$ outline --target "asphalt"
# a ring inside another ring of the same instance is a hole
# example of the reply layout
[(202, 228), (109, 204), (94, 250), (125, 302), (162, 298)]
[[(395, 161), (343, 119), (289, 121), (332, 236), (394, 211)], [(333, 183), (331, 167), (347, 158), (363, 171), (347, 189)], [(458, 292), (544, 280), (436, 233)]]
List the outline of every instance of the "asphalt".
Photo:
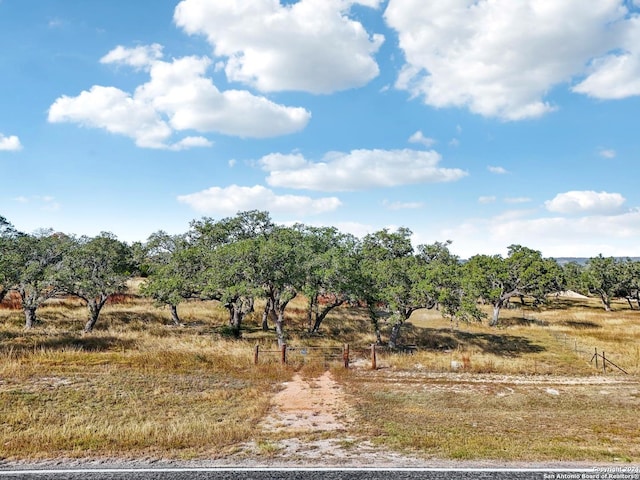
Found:
[(130, 468), (108, 469), (93, 468), (85, 469), (0, 469), (0, 480), (8, 479), (42, 480), (212, 480), (391, 480), (469, 480), (474, 479), (527, 480), (531, 479), (542, 480), (640, 480), (640, 470), (636, 469), (598, 470), (593, 468), (585, 469), (417, 469), (252, 469), (198, 468), (146, 468), (142, 469)]

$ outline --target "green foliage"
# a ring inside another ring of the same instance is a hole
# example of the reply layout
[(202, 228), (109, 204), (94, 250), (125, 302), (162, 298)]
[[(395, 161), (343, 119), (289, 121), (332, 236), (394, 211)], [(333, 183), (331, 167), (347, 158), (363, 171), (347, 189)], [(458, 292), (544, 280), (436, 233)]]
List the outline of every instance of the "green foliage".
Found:
[(563, 289), (564, 282), (562, 270), (554, 259), (544, 259), (540, 252), (520, 245), (511, 245), (508, 250), (508, 258), (503, 258), (499, 255), (490, 256), (486, 255), (477, 255), (471, 258), (465, 265), (465, 280), (469, 293), (474, 295), (493, 305), (494, 311), (490, 324), (497, 325), (500, 310), (513, 296), (533, 296), (536, 301), (543, 302), (546, 294)]
[(351, 235), (340, 233), (335, 227), (313, 227), (297, 224), (294, 228), (301, 233), (301, 241), (300, 246), (303, 265), (303, 281), (300, 287), (309, 300), (307, 314), (308, 327), (311, 332), (317, 332), (323, 320), (330, 311), (346, 302), (353, 302), (357, 300), (356, 294), (359, 280), (356, 251), (357, 239)]
[(160, 305), (176, 306), (186, 299), (193, 297), (199, 289), (197, 276), (203, 267), (202, 256), (200, 251), (188, 243), (184, 235), (170, 235), (160, 230), (150, 236), (145, 246), (146, 251), (142, 261), (148, 274), (146, 280), (141, 287), (141, 293), (153, 299)]
[(396, 346), (401, 326), (416, 309), (438, 307), (444, 316), (456, 321), (460, 320), (481, 319), (483, 315), (476, 305), (476, 298), (468, 295), (464, 288), (461, 265), (458, 257), (452, 254), (448, 248), (450, 242), (420, 245), (416, 254), (411, 244), (411, 231), (405, 228), (392, 232), (383, 230), (364, 237), (361, 248), (361, 270), (363, 298), (368, 302), (373, 323), (377, 325), (376, 310), (371, 306), (380, 304), (391, 315), (389, 319), (393, 325), (389, 342), (392, 348)]
[(135, 272), (147, 276), (140, 290), (159, 304), (171, 306), (174, 322), (179, 323), (177, 306), (187, 299), (218, 300), (228, 310), (230, 329), (239, 336), (243, 318), (253, 310), (256, 298), (265, 298), (263, 329), (274, 323), (279, 343), (285, 342), (284, 324), (286, 305), (301, 292), (308, 298), (307, 321), (310, 332), (317, 332), (325, 316), (340, 304), (357, 302), (367, 306), (377, 340), (381, 342), (379, 322), (384, 317), (392, 326), (389, 343), (395, 346), (401, 327), (417, 308), (436, 308), (452, 322), (478, 320), (484, 317), (477, 300), (490, 303), (495, 311), (489, 324), (496, 325), (500, 311), (514, 296), (533, 298), (535, 305), (544, 302), (548, 293), (568, 288), (600, 296), (607, 309), (613, 297), (624, 297), (640, 306), (640, 263), (629, 260), (621, 261), (600, 256), (591, 259), (585, 268), (570, 263), (562, 269), (554, 259), (543, 258), (540, 252), (520, 245), (510, 245), (507, 257), (478, 254), (465, 263), (449, 251), (450, 241), (421, 245), (414, 250), (409, 229), (381, 230), (359, 239), (330, 227), (314, 227), (306, 225), (276, 226), (267, 212), (252, 210), (219, 220), (205, 218), (192, 222), (189, 231), (179, 236), (160, 231), (150, 236), (146, 243), (129, 246), (107, 232), (95, 237), (77, 239), (48, 231), (28, 235), (17, 232), (5, 218), (0, 215), (0, 299), (9, 288), (20, 293), (28, 326), (35, 318), (35, 310), (45, 300), (60, 293), (73, 293), (86, 301), (94, 321), (108, 294), (122, 291), (126, 279)]
[(59, 279), (63, 257), (71, 249), (72, 239), (64, 234), (55, 233), (49, 230), (42, 230), (32, 235), (18, 234), (9, 239), (4, 245), (3, 260), (3, 267), (5, 279), (10, 289), (17, 291), (21, 298), (23, 308), (25, 315), (25, 328), (32, 328), (36, 322), (36, 310), (44, 301), (63, 291)]
[(428, 266), (425, 277), (414, 287), (425, 292), (425, 295), (434, 300), (443, 317), (448, 318), (453, 322), (464, 321), (480, 321), (485, 315), (478, 307), (475, 295), (469, 294), (470, 290), (465, 287), (464, 268), (459, 258), (451, 253), (447, 247), (452, 243), (448, 241), (444, 243), (439, 242), (429, 245), (422, 245), (418, 247), (419, 255), (424, 258)]
[(585, 269), (582, 271), (582, 281), (589, 293), (599, 296), (606, 311), (611, 311), (611, 299), (619, 292), (624, 290), (624, 264), (611, 257), (603, 257), (601, 254), (596, 257), (590, 258)]
[(563, 276), (565, 283), (565, 288), (579, 293), (584, 294), (588, 293), (588, 290), (584, 284), (582, 274), (584, 267), (580, 264), (576, 262), (567, 262), (562, 268), (563, 272)]
[(85, 326), (85, 331), (91, 331), (97, 322), (100, 311), (111, 294), (122, 292), (126, 289), (126, 282), (130, 277), (134, 268), (131, 248), (126, 244), (120, 241), (111, 233), (103, 232), (94, 238), (84, 237), (72, 241), (70, 249), (65, 254), (60, 266), (57, 280), (60, 289), (69, 294), (77, 296), (86, 302), (89, 310), (89, 319)]

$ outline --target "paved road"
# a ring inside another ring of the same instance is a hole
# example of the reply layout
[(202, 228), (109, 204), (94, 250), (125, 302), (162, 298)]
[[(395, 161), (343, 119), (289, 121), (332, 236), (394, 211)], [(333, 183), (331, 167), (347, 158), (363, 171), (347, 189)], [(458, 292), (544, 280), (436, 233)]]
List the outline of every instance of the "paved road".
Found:
[(573, 470), (507, 469), (482, 470), (468, 469), (453, 470), (449, 469), (324, 469), (317, 470), (307, 469), (240, 469), (196, 468), (184, 469), (106, 469), (48, 470), (0, 470), (0, 480), (20, 479), (31, 480), (184, 480), (339, 480), (429, 480), (433, 479), (454, 480), (496, 479), (501, 480), (554, 480), (583, 479), (604, 480), (610, 479), (627, 480), (640, 480), (640, 473), (626, 473), (596, 472), (592, 469)]

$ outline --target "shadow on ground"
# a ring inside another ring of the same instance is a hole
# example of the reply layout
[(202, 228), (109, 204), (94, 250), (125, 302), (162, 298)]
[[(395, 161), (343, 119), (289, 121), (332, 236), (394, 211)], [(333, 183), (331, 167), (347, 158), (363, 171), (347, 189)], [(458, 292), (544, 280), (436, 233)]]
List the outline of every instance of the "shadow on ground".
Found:
[(403, 338), (409, 343), (414, 343), (419, 349), (432, 350), (451, 350), (459, 348), (476, 348), (483, 352), (506, 357), (514, 357), (526, 354), (543, 352), (545, 348), (532, 342), (525, 337), (505, 334), (481, 333), (476, 333), (460, 331), (452, 331), (448, 329), (422, 328), (407, 324)]
[(603, 327), (596, 323), (589, 321), (566, 321), (559, 323), (562, 325), (577, 329), (599, 329)]

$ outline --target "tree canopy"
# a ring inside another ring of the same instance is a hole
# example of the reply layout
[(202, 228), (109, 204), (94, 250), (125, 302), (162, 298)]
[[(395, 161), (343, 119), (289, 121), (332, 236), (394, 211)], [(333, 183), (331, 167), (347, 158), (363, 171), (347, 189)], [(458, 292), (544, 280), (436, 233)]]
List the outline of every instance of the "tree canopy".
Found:
[(181, 325), (177, 306), (188, 300), (216, 300), (227, 310), (230, 333), (241, 337), (244, 319), (261, 303), (264, 330), (273, 329), (279, 344), (286, 342), (287, 305), (300, 294), (307, 299), (306, 326), (310, 334), (318, 334), (327, 316), (341, 305), (358, 305), (366, 309), (378, 342), (382, 342), (381, 325), (383, 321), (390, 326), (388, 345), (398, 347), (403, 326), (417, 309), (436, 309), (454, 325), (461, 321), (480, 321), (486, 316), (480, 304), (489, 303), (494, 309), (488, 324), (498, 325), (500, 311), (515, 297), (532, 299), (534, 305), (546, 301), (548, 294), (568, 288), (600, 297), (605, 309), (610, 309), (613, 297), (626, 298), (633, 309), (633, 301), (640, 307), (640, 262), (600, 256), (590, 258), (585, 266), (570, 262), (561, 268), (554, 259), (542, 257), (541, 252), (519, 245), (510, 245), (507, 255), (475, 255), (465, 262), (450, 252), (450, 241), (413, 246), (411, 229), (383, 229), (358, 238), (332, 227), (320, 227), (301, 224), (277, 225), (266, 211), (251, 210), (218, 220), (207, 217), (192, 222), (187, 232), (177, 235), (159, 231), (151, 235), (146, 242), (128, 245), (109, 233), (79, 238), (49, 230), (27, 234), (17, 231), (9, 221), (0, 215), (0, 301), (10, 289), (19, 295), (28, 329), (37, 323), (36, 311), (43, 302), (57, 295), (74, 295), (86, 303), (90, 314), (84, 328), (87, 333), (93, 329), (109, 296), (125, 290), (127, 280), (137, 271), (146, 275), (140, 291), (160, 305), (169, 305), (174, 324)]

